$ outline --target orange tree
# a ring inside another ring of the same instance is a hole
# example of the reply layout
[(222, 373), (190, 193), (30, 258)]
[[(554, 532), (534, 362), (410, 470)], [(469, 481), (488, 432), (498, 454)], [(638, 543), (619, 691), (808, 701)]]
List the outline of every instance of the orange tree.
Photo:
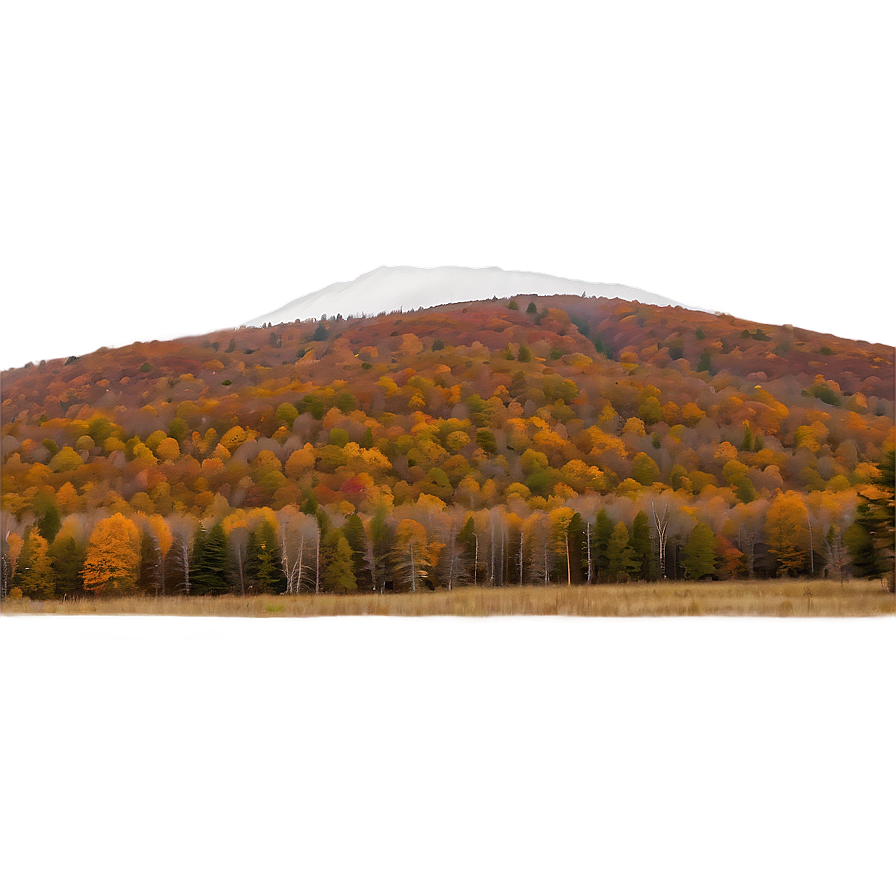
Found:
[(83, 581), (86, 590), (104, 593), (124, 592), (135, 588), (140, 570), (140, 533), (135, 523), (119, 512), (110, 517), (99, 521), (94, 529), (88, 544), (87, 553), (83, 569)]

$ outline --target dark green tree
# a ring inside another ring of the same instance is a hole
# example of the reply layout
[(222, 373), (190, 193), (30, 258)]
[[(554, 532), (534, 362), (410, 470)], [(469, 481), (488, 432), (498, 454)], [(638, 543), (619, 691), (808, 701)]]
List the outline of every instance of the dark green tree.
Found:
[(613, 525), (608, 513), (605, 509), (601, 509), (597, 514), (595, 525), (592, 530), (593, 544), (593, 561), (599, 579), (605, 580), (608, 567), (608, 553), (610, 540), (613, 530)]
[(161, 574), (161, 560), (156, 543), (150, 533), (144, 531), (141, 535), (141, 561), (138, 579), (138, 586), (140, 590), (146, 593), (158, 594), (163, 585)]
[(857, 520), (844, 532), (844, 540), (850, 557), (852, 574), (860, 578), (880, 578), (883, 573), (882, 567), (873, 542), (872, 536), (866, 524), (861, 521)]
[(249, 580), (257, 593), (274, 594), (282, 593), (286, 587), (285, 577), (280, 562), (280, 552), (274, 526), (266, 520), (250, 533), (246, 555), (246, 572)]
[(54, 570), (56, 593), (60, 595), (68, 595), (81, 592), (83, 588), (81, 577), (81, 572), (86, 556), (86, 550), (78, 545), (74, 537), (70, 536), (55, 539), (48, 550)]
[[(847, 544), (852, 554), (854, 543), (859, 553), (858, 564), (854, 554), (853, 564), (856, 569), (863, 567), (869, 570), (876, 565), (879, 575), (887, 575), (891, 591), (896, 583), (894, 579), (894, 485), (896, 481), (894, 470), (894, 450), (890, 449), (884, 453), (872, 482), (860, 494), (864, 500), (857, 509), (856, 525), (863, 529), (865, 534), (847, 532)], [(868, 552), (868, 544), (874, 556), (873, 565), (863, 553)]]
[(610, 581), (626, 581), (638, 573), (639, 564), (630, 543), (630, 533), (624, 522), (619, 521), (612, 531), (607, 550), (607, 576)]
[(52, 502), (47, 504), (40, 517), (37, 526), (39, 534), (51, 544), (61, 528), (62, 524), (61, 514), (55, 502)]
[(587, 573), (587, 555), (585, 549), (585, 525), (581, 516), (577, 511), (570, 521), (567, 532), (569, 547), (569, 558), (571, 579), (573, 583), (581, 583)]
[(358, 590), (367, 591), (372, 590), (372, 580), (367, 561), (367, 536), (362, 521), (356, 513), (348, 517), (343, 527), (342, 532), (351, 549), (352, 557), (352, 568)]
[(382, 590), (390, 579), (391, 571), (389, 565), (389, 556), (392, 549), (393, 531), (389, 522), (389, 509), (383, 505), (379, 505), (376, 510), (370, 522), (370, 533), (374, 561), (373, 584), (374, 590)]
[(229, 591), (228, 574), (230, 563), (227, 539), (222, 524), (218, 523), (207, 531), (202, 526), (197, 531), (194, 543), (190, 573), (192, 593), (200, 594), (220, 594)]
[(533, 360), (533, 356), (531, 351), (527, 345), (521, 345), (518, 353), (517, 360), (521, 362), (529, 362)]
[(696, 369), (697, 372), (711, 372), (711, 357), (709, 349), (704, 349), (701, 354)]
[(697, 580), (713, 574), (716, 566), (715, 537), (709, 525), (701, 522), (696, 524), (689, 536), (681, 552), (681, 561), (688, 579)]
[(653, 580), (657, 579), (656, 564), (653, 547), (650, 535), (650, 526), (647, 514), (641, 510), (634, 518), (631, 532), (630, 543), (639, 567), (636, 577), (646, 580)]

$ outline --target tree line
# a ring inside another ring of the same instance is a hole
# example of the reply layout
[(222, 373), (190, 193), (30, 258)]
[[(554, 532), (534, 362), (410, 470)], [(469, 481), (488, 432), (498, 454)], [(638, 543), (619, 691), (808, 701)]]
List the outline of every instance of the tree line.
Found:
[(712, 509), (673, 502), (661, 492), (636, 506), (628, 502), (567, 502), (546, 510), (517, 513), (507, 505), (471, 511), (423, 494), (413, 506), (379, 506), (372, 515), (328, 513), (310, 494), (301, 505), (233, 511), (220, 519), (119, 513), (90, 522), (82, 513), (63, 517), (52, 504), (23, 534), (8, 532), (2, 544), (2, 595), (42, 598), (139, 592), (155, 594), (290, 593), (410, 591), (478, 585), (491, 586), (568, 584), (712, 578), (727, 579), (779, 576), (880, 577), (893, 575), (894, 452), (886, 452), (876, 477), (862, 494), (854, 519), (831, 517), (826, 527), (808, 510), (803, 494), (779, 491), (773, 500), (739, 505), (714, 519)]

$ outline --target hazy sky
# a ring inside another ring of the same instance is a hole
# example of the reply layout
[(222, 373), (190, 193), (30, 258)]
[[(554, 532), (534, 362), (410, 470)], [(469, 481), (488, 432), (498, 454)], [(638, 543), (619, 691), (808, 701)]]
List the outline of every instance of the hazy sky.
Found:
[(894, 180), (890, 89), (895, 79), (888, 29), (875, 13), (885, 5), (786, 4), (625, 4), (581, 18), (585, 4), (534, 6), (478, 3), (442, 5), (372, 3), (349, 9), (335, 4), (244, 7), (171, 4), (19, 4), (6, 7), (0, 41), (3, 97), (0, 368), (115, 345), (236, 325), (304, 294), (385, 264), (497, 266), (636, 286), (687, 304), (723, 310), (763, 322), (787, 322), (847, 336), (893, 342), (892, 279)]

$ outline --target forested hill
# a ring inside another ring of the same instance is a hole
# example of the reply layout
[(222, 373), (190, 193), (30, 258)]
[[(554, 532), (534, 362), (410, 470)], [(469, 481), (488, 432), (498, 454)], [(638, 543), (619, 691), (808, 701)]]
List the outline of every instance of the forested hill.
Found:
[[(482, 526), (494, 542), (496, 522), (483, 522), (485, 511), (501, 514), (501, 542), (520, 541), (518, 571), (506, 552), (500, 577), (559, 576), (538, 547), (542, 523), (548, 540), (557, 516), (575, 518), (589, 531), (599, 509), (627, 527), (658, 503), (672, 512), (671, 536), (683, 542), (699, 520), (716, 536), (716, 561), (746, 574), (811, 570), (825, 558), (810, 556), (800, 527), (794, 558), (783, 561), (763, 526), (776, 501), (799, 502), (789, 510), (822, 530), (846, 531), (893, 438), (894, 349), (785, 326), (773, 326), (686, 309), (571, 296), (520, 296), (362, 318), (299, 322), (109, 349), (4, 372), (2, 387), (2, 501), (5, 539), (26, 538), (42, 520), (50, 549), (62, 533), (84, 550), (98, 520), (120, 512), (153, 541), (148, 520), (161, 519), (170, 531), (254, 529), (263, 519), (276, 530), (291, 513), (315, 517), (327, 531), (360, 526), (366, 545), (377, 518), (393, 538), (404, 520), (419, 525), (430, 551), (431, 581), (444, 584), (447, 533)], [(363, 571), (367, 548), (353, 542), (356, 584)]]

